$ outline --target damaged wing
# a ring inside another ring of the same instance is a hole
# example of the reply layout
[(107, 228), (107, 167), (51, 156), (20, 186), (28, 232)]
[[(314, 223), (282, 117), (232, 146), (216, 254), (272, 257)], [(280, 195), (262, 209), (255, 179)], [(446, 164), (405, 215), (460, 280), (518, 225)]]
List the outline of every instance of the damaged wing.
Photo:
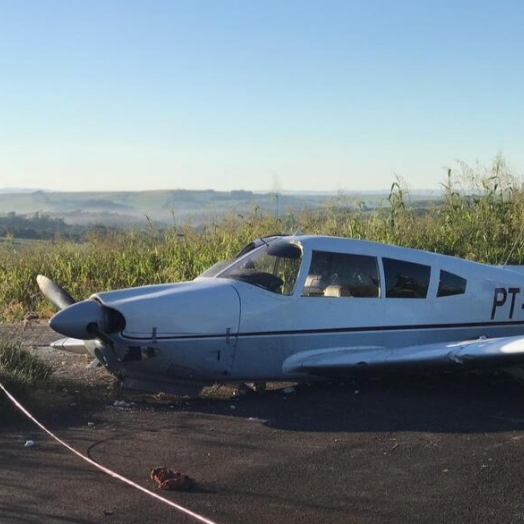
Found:
[(403, 370), (429, 370), (433, 368), (466, 369), (482, 367), (509, 367), (517, 365), (524, 365), (524, 336), (487, 339), (485, 338), (455, 342), (451, 342), (412, 346), (399, 348), (387, 348), (375, 346), (369, 346), (333, 348), (305, 351), (290, 356), (283, 364), (283, 371), (290, 375), (304, 375), (334, 376), (347, 375), (366, 370), (372, 372)]

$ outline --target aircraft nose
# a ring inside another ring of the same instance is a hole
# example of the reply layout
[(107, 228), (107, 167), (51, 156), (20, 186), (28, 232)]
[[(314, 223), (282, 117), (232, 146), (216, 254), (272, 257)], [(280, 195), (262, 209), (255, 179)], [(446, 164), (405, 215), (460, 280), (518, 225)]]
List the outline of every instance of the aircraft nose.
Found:
[(74, 304), (60, 311), (53, 316), (50, 321), (50, 327), (55, 331), (69, 337), (85, 340), (94, 339), (95, 336), (90, 328), (94, 325), (103, 331), (105, 328), (105, 316), (103, 306), (94, 300), (88, 299)]

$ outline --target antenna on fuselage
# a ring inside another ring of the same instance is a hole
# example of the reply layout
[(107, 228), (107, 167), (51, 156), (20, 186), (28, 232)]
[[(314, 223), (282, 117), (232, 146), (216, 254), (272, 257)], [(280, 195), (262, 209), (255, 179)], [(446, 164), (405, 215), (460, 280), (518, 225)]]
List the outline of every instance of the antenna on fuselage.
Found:
[(521, 229), (517, 238), (513, 244), (511, 249), (508, 255), (504, 264), (502, 265), (506, 266), (508, 263), (517, 245), (521, 240), (523, 235), (523, 230)]

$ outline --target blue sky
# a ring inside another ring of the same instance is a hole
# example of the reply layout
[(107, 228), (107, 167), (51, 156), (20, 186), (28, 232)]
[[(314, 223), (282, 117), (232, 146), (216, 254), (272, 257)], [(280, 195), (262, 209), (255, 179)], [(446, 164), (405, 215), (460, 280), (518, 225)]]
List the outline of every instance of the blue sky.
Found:
[(0, 0), (0, 187), (37, 187), (66, 190), (140, 190), (161, 188), (343, 191), (388, 188), (398, 175), (412, 188), (438, 189), (448, 167), (457, 167), (457, 160), (486, 165), (501, 151), (517, 176), (524, 173), (524, 3), (520, 0), (391, 0), (325, 1), (301, 0)]

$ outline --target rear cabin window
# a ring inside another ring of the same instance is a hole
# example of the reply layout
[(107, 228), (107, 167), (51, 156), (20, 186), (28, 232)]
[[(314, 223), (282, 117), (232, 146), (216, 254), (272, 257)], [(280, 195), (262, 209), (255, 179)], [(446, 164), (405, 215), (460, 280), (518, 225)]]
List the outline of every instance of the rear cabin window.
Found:
[(430, 267), (425, 265), (394, 259), (384, 258), (383, 261), (386, 285), (386, 298), (397, 298), (422, 299), (426, 298), (428, 290), (430, 278)]
[(311, 264), (302, 295), (312, 297), (338, 297), (375, 298), (380, 296), (380, 290), (377, 258), (369, 256), (336, 253), (321, 251), (313, 251)]
[(444, 297), (463, 294), (465, 293), (467, 284), (467, 280), (457, 275), (447, 271), (441, 269), (440, 274), (439, 286), (437, 293), (437, 297)]

